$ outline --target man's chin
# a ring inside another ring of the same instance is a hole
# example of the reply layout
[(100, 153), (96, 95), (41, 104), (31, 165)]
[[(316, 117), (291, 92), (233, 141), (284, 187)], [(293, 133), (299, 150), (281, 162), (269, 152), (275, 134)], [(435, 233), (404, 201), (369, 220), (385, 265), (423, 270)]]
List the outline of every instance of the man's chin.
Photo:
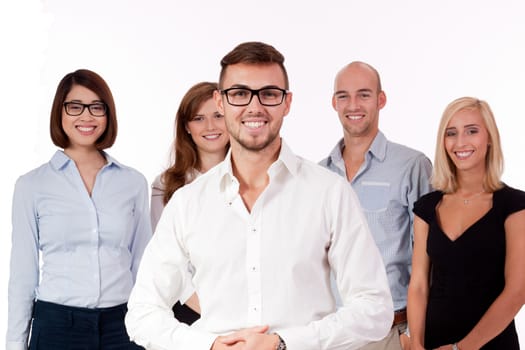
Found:
[(274, 142), (275, 138), (276, 137), (272, 138), (263, 139), (241, 140), (237, 140), (237, 143), (244, 149), (248, 151), (254, 152), (258, 152), (266, 149), (270, 145)]

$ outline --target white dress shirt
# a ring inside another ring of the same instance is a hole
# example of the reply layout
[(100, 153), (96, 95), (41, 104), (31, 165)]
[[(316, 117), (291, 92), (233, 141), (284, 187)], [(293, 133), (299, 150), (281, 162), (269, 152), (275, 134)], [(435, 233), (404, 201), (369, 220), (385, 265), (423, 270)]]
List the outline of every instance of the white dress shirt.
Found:
[[(249, 213), (239, 193), (239, 183), (232, 173), (230, 152), (224, 162), (176, 192), (165, 208), (152, 239), (145, 251), (128, 305), (126, 324), (132, 340), (148, 349), (174, 349), (209, 350), (216, 336), (256, 325), (270, 325), (270, 332), (278, 332), (290, 350), (355, 349), (370, 341), (379, 340), (387, 334), (392, 324), (393, 306), (383, 263), (351, 186), (339, 176), (313, 163), (295, 156), (283, 141), (279, 158), (268, 170), (270, 181)], [(202, 313), (200, 319), (190, 327), (173, 319), (171, 307), (179, 298), (187, 283), (193, 283), (199, 296)], [(335, 274), (344, 305), (337, 310), (330, 286), (330, 270)], [(192, 281), (188, 281), (186, 270), (189, 261), (195, 269)]]
[[(162, 173), (155, 178), (153, 183), (151, 187), (152, 191), (150, 205), (150, 213), (152, 229), (154, 232), (158, 222), (164, 209), (164, 201), (165, 187), (162, 178)], [(195, 290), (191, 284), (187, 284), (185, 292), (179, 297), (180, 302), (183, 304), (187, 302), (190, 297), (194, 294)], [(186, 177), (186, 183), (189, 183), (202, 174), (194, 168), (193, 170), (189, 171)], [(188, 274), (193, 274), (193, 267), (188, 263)]]

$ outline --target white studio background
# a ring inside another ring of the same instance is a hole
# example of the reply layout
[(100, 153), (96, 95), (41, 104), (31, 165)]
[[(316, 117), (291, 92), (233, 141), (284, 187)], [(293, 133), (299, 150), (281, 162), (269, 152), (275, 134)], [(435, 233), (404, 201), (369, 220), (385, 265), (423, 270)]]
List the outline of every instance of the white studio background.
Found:
[[(199, 81), (218, 79), (220, 58), (238, 44), (245, 41), (264, 41), (273, 45), (285, 55), (294, 97), (291, 112), (285, 120), (282, 135), (296, 153), (315, 161), (325, 157), (342, 134), (337, 117), (330, 104), (333, 77), (342, 66), (354, 60), (368, 61), (379, 70), (389, 100), (380, 117), (381, 128), (390, 139), (423, 151), (433, 160), (435, 136), (440, 115), (447, 103), (460, 96), (471, 95), (487, 100), (492, 107), (500, 128), (506, 160), (505, 182), (525, 190), (525, 171), (520, 153), (525, 149), (523, 99), (523, 85), (525, 81), (525, 6), (522, 1), (448, 0), (436, 2), (413, 0), (387, 1), (358, 1), (354, 0), (298, 1), (267, 0), (262, 2), (197, 0), (174, 1), (104, 0), (79, 1), (65, 0), (0, 0), (0, 100), (3, 135), (0, 142), (3, 162), (0, 203), (1, 248), (0, 259), (0, 337), (5, 337), (7, 306), (7, 287), (11, 232), (11, 202), (14, 182), (18, 176), (49, 160), (55, 149), (49, 137), (49, 111), (57, 84), (65, 74), (79, 68), (88, 68), (101, 74), (111, 87), (116, 101), (119, 123), (119, 133), (116, 144), (109, 152), (119, 160), (142, 171), (150, 182), (164, 169), (172, 139), (174, 115), (181, 97), (190, 86)], [(517, 318), (521, 341), (525, 345), (525, 317), (522, 312)]]

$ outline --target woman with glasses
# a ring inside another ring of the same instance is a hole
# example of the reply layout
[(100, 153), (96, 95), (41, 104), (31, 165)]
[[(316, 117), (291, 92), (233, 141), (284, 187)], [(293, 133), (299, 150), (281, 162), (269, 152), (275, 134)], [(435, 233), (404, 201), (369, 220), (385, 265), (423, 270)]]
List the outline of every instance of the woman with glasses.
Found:
[(501, 181), (503, 158), (499, 134), (491, 109), (487, 103), (471, 97), (464, 97), (451, 102), (444, 111), (439, 127), (432, 184), (436, 190), (420, 198), (414, 205), (414, 248), (412, 270), (408, 298), (408, 320), (411, 336), (411, 349), (455, 349), (468, 350), (472, 349), (515, 350), (520, 349), (513, 319), (525, 302), (525, 275), (523, 271), (525, 264), (525, 192), (509, 187)]
[[(218, 88), (216, 83), (208, 82), (201, 82), (191, 87), (183, 97), (175, 117), (175, 137), (172, 152), (173, 159), (169, 168), (156, 178), (152, 186), (151, 209), (151, 218), (153, 230), (155, 229), (164, 207), (177, 189), (192, 181), (198, 176), (224, 160), (229, 147), (229, 136), (226, 130), (223, 116), (218, 112), (213, 99), (213, 93)], [(197, 297), (193, 290), (189, 290), (182, 299), (183, 305), (179, 301), (173, 308), (175, 317), (180, 321), (191, 324), (199, 318), (200, 310)], [(191, 266), (187, 274), (191, 275)]]
[(88, 70), (78, 70), (66, 75), (58, 85), (51, 110), (50, 129), (52, 142), (60, 148), (48, 162), (20, 177), (15, 186), (12, 215), (13, 219), (11, 262), (10, 268), (7, 349), (26, 349), (29, 340), (29, 349), (142, 349), (129, 340), (124, 323), (126, 305), (143, 251), (151, 236), (151, 226), (148, 211), (148, 190), (146, 178), (137, 171), (118, 162), (104, 151), (114, 144), (117, 134), (117, 121), (114, 101), (108, 85), (98, 74)]

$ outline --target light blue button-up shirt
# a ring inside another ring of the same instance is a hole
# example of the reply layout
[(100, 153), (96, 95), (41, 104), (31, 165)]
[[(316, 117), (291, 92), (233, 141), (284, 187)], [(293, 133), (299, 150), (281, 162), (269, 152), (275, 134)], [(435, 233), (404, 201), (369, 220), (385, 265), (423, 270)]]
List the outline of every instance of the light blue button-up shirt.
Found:
[(94, 308), (110, 307), (127, 302), (136, 274), (141, 256), (151, 236), (151, 228), (148, 203), (148, 185), (144, 176), (134, 169), (124, 166), (106, 154), (107, 163), (98, 174), (90, 197), (73, 160), (61, 151), (57, 151), (49, 162), (20, 177), (15, 186), (12, 214), (12, 245), (8, 301), (9, 306), (7, 339), (8, 349), (26, 349), (33, 304), (35, 299), (71, 306)]
[[(430, 160), (422, 153), (402, 145), (391, 142), (379, 131), (365, 156), (365, 160), (350, 183), (357, 194), (366, 217), (372, 234), (384, 260), (395, 310), (400, 310), (406, 307), (407, 301), (407, 291), (411, 270), (412, 245), (413, 237), (413, 204), (418, 198), (431, 190), (430, 179), (432, 168)], [(321, 165), (337, 173), (346, 178), (346, 172), (342, 153), (344, 142), (340, 140), (329, 156), (320, 162)]]

